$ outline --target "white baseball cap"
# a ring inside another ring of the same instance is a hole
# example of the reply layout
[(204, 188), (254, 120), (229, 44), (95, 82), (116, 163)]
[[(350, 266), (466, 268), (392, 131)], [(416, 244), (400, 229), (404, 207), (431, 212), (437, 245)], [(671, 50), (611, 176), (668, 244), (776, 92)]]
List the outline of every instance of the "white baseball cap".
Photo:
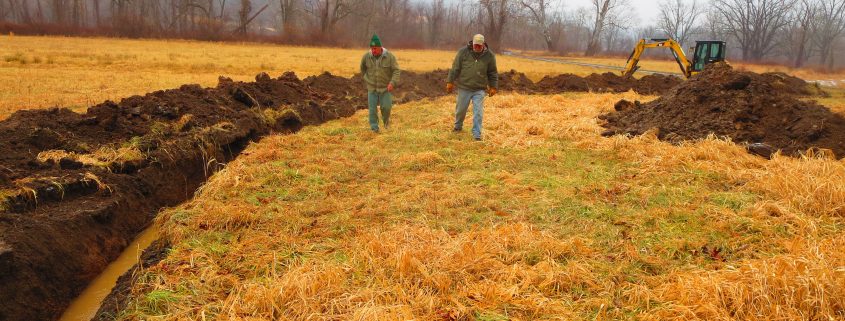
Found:
[(483, 35), (481, 34), (477, 34), (473, 36), (472, 43), (474, 45), (482, 45), (485, 43), (485, 39)]

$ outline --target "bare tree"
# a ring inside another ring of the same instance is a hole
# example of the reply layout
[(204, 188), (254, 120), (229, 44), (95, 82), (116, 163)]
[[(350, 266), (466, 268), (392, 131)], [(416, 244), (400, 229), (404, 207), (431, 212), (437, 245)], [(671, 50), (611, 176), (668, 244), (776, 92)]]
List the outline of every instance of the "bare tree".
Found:
[(546, 44), (546, 50), (551, 51), (557, 50), (553, 40), (550, 28), (551, 19), (548, 18), (548, 11), (555, 1), (553, 0), (520, 0), (522, 7), (526, 9), (534, 22), (540, 30), (543, 38)]
[(497, 50), (501, 49), (502, 39), (505, 31), (505, 27), (508, 23), (515, 11), (512, 1), (508, 0), (479, 0), (482, 10), (482, 14), (487, 20), (484, 27), (487, 41), (489, 46)]
[(97, 27), (101, 27), (100, 10), (100, 0), (92, 0), (93, 9), (92, 11), (94, 19), (94, 21)]
[(247, 33), (247, 22), (249, 18), (250, 14), (252, 10), (251, 0), (241, 0), (241, 7), (238, 13), (239, 21), (239, 32), (244, 35)]
[(67, 7), (66, 0), (52, 0), (52, 7), (51, 7), (53, 15), (53, 21), (58, 24), (61, 24), (65, 22), (66, 8)]
[(427, 19), (428, 27), (429, 44), (436, 46), (438, 43), (439, 38), (438, 37), (441, 32), (441, 26), (442, 26), (445, 14), (444, 0), (433, 0), (430, 5), (424, 11)]
[(618, 26), (620, 13), (627, 5), (626, 0), (592, 0), (592, 7), (594, 10), (594, 21), (592, 26), (585, 53), (586, 56), (593, 56), (597, 54), (601, 51), (601, 41), (607, 28), (617, 24)]
[(329, 35), (334, 29), (339, 22), (349, 16), (353, 11), (352, 0), (310, 0), (310, 7), (308, 11), (316, 18), (321, 34), (325, 36)]
[(295, 22), (298, 0), (279, 0), (280, 4), (280, 10), (281, 30), (282, 34), (287, 34), (292, 32), (293, 26)]
[(719, 14), (725, 24), (725, 28), (728, 33), (738, 44), (741, 50), (743, 60), (760, 60), (768, 55), (776, 45), (777, 35), (788, 25), (790, 9), (794, 4), (796, 0), (716, 0), (714, 8)]
[(816, 20), (817, 4), (812, 0), (800, 0), (797, 7), (790, 12), (790, 21), (785, 33), (785, 39), (787, 44), (785, 53), (787, 57), (795, 57), (792, 62), (793, 66), (797, 68), (802, 66), (807, 60), (809, 55), (809, 43), (813, 34), (814, 24)]
[(660, 13), (658, 23), (658, 27), (669, 36), (683, 45), (686, 45), (697, 28), (697, 22), (704, 12), (703, 8), (697, 4), (697, 0), (662, 0), (660, 3)]
[(816, 18), (816, 24), (814, 34), (814, 42), (819, 52), (820, 64), (825, 65), (829, 69), (833, 69), (835, 62), (835, 56), (842, 56), (835, 54), (835, 47), (837, 39), (845, 33), (845, 0), (819, 0)]

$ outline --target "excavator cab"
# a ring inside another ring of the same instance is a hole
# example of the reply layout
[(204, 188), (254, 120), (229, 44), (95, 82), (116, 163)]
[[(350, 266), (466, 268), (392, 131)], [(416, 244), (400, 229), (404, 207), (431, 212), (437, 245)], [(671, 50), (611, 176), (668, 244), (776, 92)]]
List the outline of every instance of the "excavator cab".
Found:
[(694, 54), (691, 69), (692, 72), (701, 72), (705, 66), (712, 63), (724, 61), (725, 59), (725, 49), (726, 45), (724, 41), (697, 41), (694, 50)]

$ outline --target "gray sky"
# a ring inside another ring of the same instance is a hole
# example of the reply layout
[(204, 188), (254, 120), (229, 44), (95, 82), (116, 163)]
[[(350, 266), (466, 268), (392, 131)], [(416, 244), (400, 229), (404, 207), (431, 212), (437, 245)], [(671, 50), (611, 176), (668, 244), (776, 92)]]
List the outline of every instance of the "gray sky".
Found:
[[(628, 0), (632, 8), (634, 17), (638, 20), (634, 21), (634, 25), (639, 26), (654, 24), (659, 14), (659, 5), (657, 0)], [(586, 7), (590, 9), (592, 8), (592, 0), (563, 0), (564, 7), (567, 11), (581, 7)]]

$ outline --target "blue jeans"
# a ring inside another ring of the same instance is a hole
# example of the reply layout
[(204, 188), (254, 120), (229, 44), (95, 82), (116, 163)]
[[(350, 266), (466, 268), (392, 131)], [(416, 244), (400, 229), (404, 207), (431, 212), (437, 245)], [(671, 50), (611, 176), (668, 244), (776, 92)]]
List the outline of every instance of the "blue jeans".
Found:
[(389, 127), (389, 122), (390, 114), (393, 102), (392, 101), (392, 94), (387, 91), (380, 93), (376, 91), (369, 91), (368, 94), (369, 122), (372, 130), (377, 131), (379, 130), (379, 122), (377, 108), (381, 106), (382, 119), (385, 127)]
[(473, 104), (473, 121), (472, 134), (474, 138), (481, 138), (481, 132), (483, 113), (483, 100), (486, 95), (484, 90), (473, 91), (457, 88), (456, 118), (454, 128), (461, 131), (466, 114), (471, 100)]

